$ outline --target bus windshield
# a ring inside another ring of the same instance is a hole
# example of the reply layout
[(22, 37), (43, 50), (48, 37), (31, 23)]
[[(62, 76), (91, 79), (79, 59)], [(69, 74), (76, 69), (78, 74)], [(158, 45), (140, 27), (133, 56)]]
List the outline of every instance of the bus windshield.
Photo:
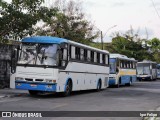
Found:
[(150, 64), (144, 63), (146, 64), (137, 64), (137, 73), (140, 75), (150, 75)]
[(114, 58), (110, 58), (110, 74), (115, 74), (116, 72), (116, 59)]
[(27, 43), (23, 43), (19, 57), (18, 64), (31, 65), (42, 65), (53, 66), (57, 66), (58, 64), (59, 59), (58, 56), (59, 56), (58, 53), (58, 49), (59, 45), (55, 44), (39, 44)]
[(160, 64), (158, 64), (157, 67), (157, 74), (160, 75)]

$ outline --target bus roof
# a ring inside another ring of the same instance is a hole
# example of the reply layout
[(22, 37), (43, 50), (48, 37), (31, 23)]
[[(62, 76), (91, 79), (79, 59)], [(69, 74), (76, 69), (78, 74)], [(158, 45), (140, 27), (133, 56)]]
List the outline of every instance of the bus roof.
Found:
[(86, 45), (76, 42), (68, 40), (68, 43), (78, 46), (79, 46), (93, 50), (105, 53), (109, 53), (108, 54), (110, 53), (106, 50), (103, 50), (96, 48)]
[(158, 64), (155, 62), (147, 60), (143, 60), (143, 61), (137, 63), (153, 63)]
[(58, 44), (65, 43), (73, 44), (74, 45), (79, 46), (90, 49), (105, 53), (108, 53), (109, 55), (109, 52), (105, 50), (101, 50), (96, 48), (85, 45), (77, 42), (72, 41), (62, 38), (47, 36), (35, 36), (31, 37), (27, 37), (22, 39), (22, 43), (28, 43), (26, 42), (33, 43), (54, 43)]
[(126, 56), (121, 54), (117, 54), (113, 53), (115, 54), (110, 54), (110, 58), (117, 58), (126, 60), (137, 61), (133, 58), (129, 58)]
[(33, 43), (57, 43), (58, 44), (66, 42), (67, 44), (68, 40), (62, 38), (47, 36), (34, 36), (32, 37), (27, 37), (23, 39), (22, 38), (22, 43), (30, 42)]

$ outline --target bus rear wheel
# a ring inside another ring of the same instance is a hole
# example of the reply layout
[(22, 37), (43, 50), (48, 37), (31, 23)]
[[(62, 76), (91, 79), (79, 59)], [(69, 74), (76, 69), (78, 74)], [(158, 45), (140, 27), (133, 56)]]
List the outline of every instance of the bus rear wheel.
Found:
[(65, 97), (70, 95), (72, 91), (72, 82), (70, 81), (68, 81), (66, 85), (66, 89), (64, 93), (63, 91), (63, 96)]
[(132, 82), (131, 79), (128, 84), (127, 85), (127, 86), (131, 86)]
[(101, 81), (99, 79), (97, 86), (96, 92), (97, 90), (97, 92), (101, 90)]
[(30, 90), (29, 89), (29, 94), (32, 96), (34, 96), (38, 94), (38, 91)]

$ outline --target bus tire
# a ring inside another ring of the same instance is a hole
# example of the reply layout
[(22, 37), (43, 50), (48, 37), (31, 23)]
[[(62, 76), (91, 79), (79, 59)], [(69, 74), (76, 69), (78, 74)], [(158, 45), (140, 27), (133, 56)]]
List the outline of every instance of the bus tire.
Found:
[(117, 84), (116, 83), (116, 88), (119, 88), (121, 83), (121, 77), (120, 77)]
[(97, 91), (98, 93), (101, 89), (101, 80), (98, 81), (96, 92)]
[(37, 95), (38, 93), (38, 91), (30, 90), (28, 90), (30, 95), (33, 96)]
[(66, 89), (63, 93), (64, 98), (65, 97), (70, 95), (72, 91), (72, 84), (71, 80), (69, 80), (66, 85)]
[(116, 84), (116, 88), (119, 88), (120, 86), (118, 81), (118, 84)]
[(128, 84), (127, 85), (127, 86), (131, 86), (132, 85), (132, 81), (130, 80)]
[(128, 84), (127, 85), (127, 86), (131, 86), (132, 84), (132, 78), (130, 78), (130, 80)]

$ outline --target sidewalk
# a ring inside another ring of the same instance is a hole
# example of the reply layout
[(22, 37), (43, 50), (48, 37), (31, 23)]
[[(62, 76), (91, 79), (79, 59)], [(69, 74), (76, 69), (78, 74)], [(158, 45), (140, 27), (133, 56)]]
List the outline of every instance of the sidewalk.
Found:
[(27, 95), (28, 93), (28, 91), (26, 90), (22, 90), (7, 88), (3, 89), (0, 89), (0, 98), (9, 97), (14, 97), (18, 96)]

